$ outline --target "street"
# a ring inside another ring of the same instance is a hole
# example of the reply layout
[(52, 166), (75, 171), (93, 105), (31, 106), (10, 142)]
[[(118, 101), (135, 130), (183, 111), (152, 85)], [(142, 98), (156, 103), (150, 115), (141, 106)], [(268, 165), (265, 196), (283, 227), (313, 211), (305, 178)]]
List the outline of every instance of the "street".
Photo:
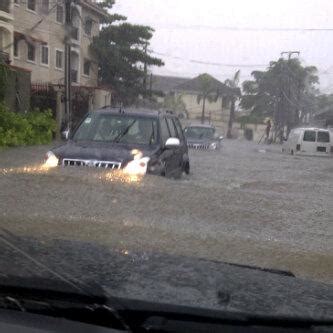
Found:
[(333, 159), (283, 155), (280, 146), (268, 146), (242, 141), (226, 140), (220, 152), (192, 151), (190, 156), (191, 174), (178, 181), (155, 176), (147, 176), (140, 182), (123, 182), (108, 176), (106, 172), (93, 169), (67, 169), (59, 168), (46, 171), (38, 168), (49, 147), (43, 146), (0, 150), (0, 226), (13, 233), (45, 240), (58, 239), (87, 241), (119, 249), (125, 253), (136, 251), (144, 253), (163, 253), (188, 256), (291, 271), (298, 277), (333, 283), (333, 255), (332, 232), (333, 210)]

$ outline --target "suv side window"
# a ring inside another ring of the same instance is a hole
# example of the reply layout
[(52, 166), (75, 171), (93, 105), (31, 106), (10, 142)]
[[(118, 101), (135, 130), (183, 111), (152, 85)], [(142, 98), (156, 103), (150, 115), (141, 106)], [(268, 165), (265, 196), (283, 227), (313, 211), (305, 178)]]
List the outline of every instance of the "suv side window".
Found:
[(167, 121), (171, 136), (171, 137), (178, 138), (178, 135), (177, 135), (175, 127), (172, 119), (171, 118), (167, 118)]
[(184, 139), (182, 127), (178, 119), (174, 119), (174, 123), (177, 131), (178, 133), (178, 138), (182, 141), (184, 141)]
[(160, 124), (161, 128), (161, 136), (162, 142), (164, 145), (169, 137), (170, 139), (170, 134), (168, 126), (166, 122), (166, 120), (165, 118), (161, 118)]

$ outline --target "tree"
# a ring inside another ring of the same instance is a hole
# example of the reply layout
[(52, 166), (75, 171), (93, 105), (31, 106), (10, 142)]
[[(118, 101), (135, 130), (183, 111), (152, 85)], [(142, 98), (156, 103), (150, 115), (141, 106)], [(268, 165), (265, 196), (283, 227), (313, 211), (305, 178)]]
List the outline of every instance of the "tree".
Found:
[(235, 109), (236, 101), (240, 96), (240, 91), (239, 87), (238, 87), (240, 74), (240, 70), (238, 70), (235, 74), (233, 78), (225, 80), (225, 84), (230, 88), (231, 88), (234, 93), (226, 97), (229, 101), (230, 99), (230, 114), (228, 123), (227, 138), (232, 138), (232, 129), (233, 123), (235, 119)]
[(252, 72), (253, 80), (243, 82), (243, 89), (244, 93), (241, 100), (241, 108), (251, 110), (252, 113), (262, 117), (271, 117), (274, 121), (275, 132), (279, 132), (282, 137), (285, 127), (288, 135), (290, 130), (299, 123), (306, 113), (313, 112), (314, 106), (311, 96), (316, 94), (316, 85), (318, 82), (317, 69), (313, 66), (303, 67), (298, 58), (293, 58), (286, 60), (281, 58), (277, 61), (272, 61), (266, 71), (256, 71)]
[[(131, 104), (140, 95), (146, 95), (146, 88), (143, 84), (147, 74), (145, 70), (148, 66), (163, 66), (162, 60), (151, 56), (148, 47), (154, 31), (152, 27), (132, 24), (125, 22), (126, 18), (116, 14), (114, 15), (108, 15), (108, 19), (103, 22), (104, 24), (100, 32), (99, 36), (94, 37), (91, 48), (96, 56), (100, 67), (99, 76), (101, 84), (110, 85), (115, 92), (117, 99), (124, 104)], [(114, 0), (109, 0), (98, 4), (104, 9), (111, 8), (114, 3)]]
[(205, 113), (206, 101), (210, 102), (208, 103), (216, 102), (216, 101), (218, 97), (218, 89), (217, 89), (214, 81), (210, 75), (206, 74), (202, 74), (196, 79), (198, 79), (199, 85), (199, 93), (197, 96), (197, 103), (200, 104), (202, 100), (202, 108), (201, 123), (204, 123), (205, 119)]

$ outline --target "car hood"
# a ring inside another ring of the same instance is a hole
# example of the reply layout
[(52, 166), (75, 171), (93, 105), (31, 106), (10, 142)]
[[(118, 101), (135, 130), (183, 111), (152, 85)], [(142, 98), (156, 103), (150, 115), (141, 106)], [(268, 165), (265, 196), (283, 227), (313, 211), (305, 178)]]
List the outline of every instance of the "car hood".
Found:
[(214, 142), (218, 142), (220, 140), (216, 139), (209, 139), (207, 138), (201, 139), (187, 138), (187, 142), (191, 144), (209, 144)]
[(36, 261), (44, 263), (52, 270), (74, 278), (85, 283), (92, 281), (100, 286), (112, 296), (142, 300), (151, 302), (164, 303), (230, 311), (238, 311), (256, 314), (283, 316), (289, 316), (321, 320), (333, 318), (333, 285), (299, 279), (285, 272), (266, 271), (255, 267), (249, 267), (189, 257), (170, 255), (153, 252), (134, 252), (130, 250), (116, 249), (94, 243), (58, 239), (50, 240), (27, 238), (13, 239), (14, 243), (19, 242), (20, 248), (34, 258), (34, 264), (19, 253), (12, 250), (2, 244), (0, 249), (3, 255), (0, 257), (1, 279), (5, 278), (5, 275), (26, 277), (45, 274), (48, 278), (54, 278), (51, 273), (36, 266)]
[(71, 141), (66, 144), (56, 148), (52, 149), (53, 153), (60, 159), (66, 158), (75, 159), (91, 160), (108, 161), (121, 162), (121, 163), (132, 160), (134, 156), (130, 153), (133, 149), (137, 149), (141, 151), (143, 155), (150, 157), (157, 150), (156, 146), (129, 145), (125, 144), (113, 143), (91, 142), (86, 141), (78, 142)]

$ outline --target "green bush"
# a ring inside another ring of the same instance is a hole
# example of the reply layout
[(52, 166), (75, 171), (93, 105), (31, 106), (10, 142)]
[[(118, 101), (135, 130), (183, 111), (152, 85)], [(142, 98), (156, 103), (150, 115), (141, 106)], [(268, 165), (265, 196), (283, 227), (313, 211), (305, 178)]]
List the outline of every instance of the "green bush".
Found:
[(25, 145), (46, 144), (51, 142), (56, 128), (56, 124), (52, 116), (51, 110), (43, 111), (35, 110), (26, 114), (22, 114), (11, 112), (2, 104), (0, 104), (0, 146), (18, 146)]

